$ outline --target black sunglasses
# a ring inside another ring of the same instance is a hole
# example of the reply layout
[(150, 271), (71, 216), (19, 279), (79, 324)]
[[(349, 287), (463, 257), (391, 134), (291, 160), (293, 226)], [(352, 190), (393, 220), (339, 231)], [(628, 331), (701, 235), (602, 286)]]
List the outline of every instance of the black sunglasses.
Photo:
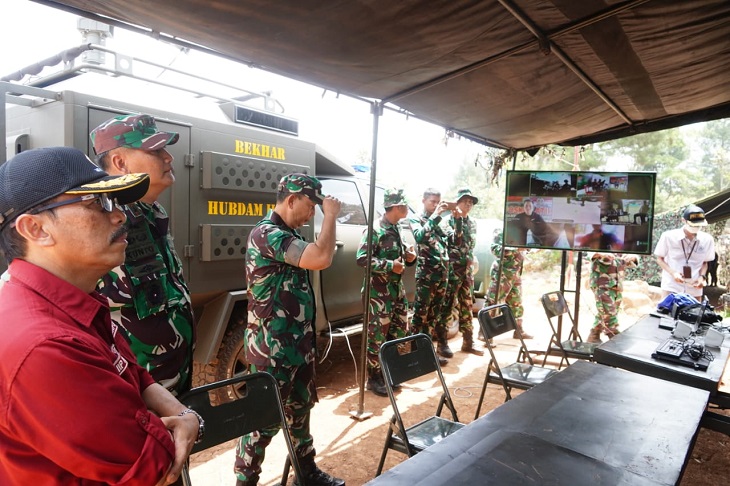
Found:
[(96, 200), (102, 209), (106, 212), (111, 213), (115, 208), (119, 208), (119, 204), (117, 203), (116, 198), (112, 198), (106, 193), (99, 194), (88, 194), (38, 207), (32, 209), (27, 213), (32, 214), (37, 214), (41, 212), (56, 208), (63, 206), (85, 201)]

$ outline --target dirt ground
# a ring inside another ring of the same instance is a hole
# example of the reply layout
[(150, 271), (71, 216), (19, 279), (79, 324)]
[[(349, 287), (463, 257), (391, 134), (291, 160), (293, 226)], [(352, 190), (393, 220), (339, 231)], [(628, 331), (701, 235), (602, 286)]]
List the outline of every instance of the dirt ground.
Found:
[[(338, 338), (330, 343), (320, 340), (322, 360), (318, 367), (318, 391), (320, 400), (312, 413), (312, 428), (319, 467), (346, 480), (349, 486), (361, 486), (374, 477), (384, 442), (388, 420), (392, 413), (388, 398), (379, 397), (367, 391), (361, 396), (356, 383), (359, 366), (354, 357), (359, 356), (362, 343), (359, 335), (348, 339)], [(730, 476), (730, 437), (701, 428), (680, 486), (713, 486), (727, 483)], [(462, 423), (473, 421), (488, 355), (480, 357), (458, 352), (462, 341), (459, 335), (450, 344), (456, 355), (443, 370)], [(236, 482), (232, 472), (235, 450), (235, 440), (191, 457), (191, 477), (194, 484), (210, 486), (232, 485)], [(525, 329), (536, 336), (530, 345), (531, 349), (544, 349), (548, 343), (547, 322), (537, 298), (543, 292), (559, 286), (547, 276), (538, 282), (525, 281)], [(438, 397), (433, 381), (423, 381), (407, 387), (401, 395), (408, 398), (403, 412), (410, 418), (431, 416), (436, 408)], [(279, 484), (286, 453), (283, 439), (279, 434), (268, 449), (260, 484), (265, 485)], [(581, 300), (580, 332), (586, 336), (594, 315), (591, 293), (586, 291)], [(480, 416), (505, 402), (502, 388), (489, 385)], [(516, 341), (508, 337), (498, 340), (496, 349), (500, 360), (514, 360), (517, 350)], [(622, 327), (627, 327), (650, 309), (629, 309), (619, 315)], [(389, 450), (384, 471), (405, 460), (405, 456)]]

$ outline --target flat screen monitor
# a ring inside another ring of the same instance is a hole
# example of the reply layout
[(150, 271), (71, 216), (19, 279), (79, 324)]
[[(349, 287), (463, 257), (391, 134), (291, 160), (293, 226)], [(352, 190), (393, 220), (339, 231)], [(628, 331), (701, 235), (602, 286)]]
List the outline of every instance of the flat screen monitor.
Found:
[(651, 245), (656, 173), (652, 172), (522, 171), (507, 171), (504, 221), (505, 242), (507, 246), (536, 248), (646, 254), (651, 252)]

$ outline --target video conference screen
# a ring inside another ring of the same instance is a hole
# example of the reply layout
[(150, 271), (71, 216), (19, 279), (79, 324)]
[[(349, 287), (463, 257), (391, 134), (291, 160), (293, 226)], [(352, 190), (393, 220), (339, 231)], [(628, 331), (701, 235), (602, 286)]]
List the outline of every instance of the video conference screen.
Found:
[(650, 254), (651, 246), (656, 172), (609, 172), (507, 171), (504, 222), (505, 245), (509, 246), (552, 249)]

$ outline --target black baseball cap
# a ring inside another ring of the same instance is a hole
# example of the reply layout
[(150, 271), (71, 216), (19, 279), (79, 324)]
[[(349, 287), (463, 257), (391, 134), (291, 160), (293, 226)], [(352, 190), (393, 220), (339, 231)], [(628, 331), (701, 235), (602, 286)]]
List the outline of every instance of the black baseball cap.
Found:
[(51, 147), (28, 150), (20, 153), (0, 166), (0, 231), (4, 230), (17, 217), (44, 202), (62, 194), (112, 194), (119, 204), (127, 204), (142, 198), (147, 192), (149, 185), (149, 175), (141, 173), (111, 176), (96, 165), (80, 150), (67, 147)]

